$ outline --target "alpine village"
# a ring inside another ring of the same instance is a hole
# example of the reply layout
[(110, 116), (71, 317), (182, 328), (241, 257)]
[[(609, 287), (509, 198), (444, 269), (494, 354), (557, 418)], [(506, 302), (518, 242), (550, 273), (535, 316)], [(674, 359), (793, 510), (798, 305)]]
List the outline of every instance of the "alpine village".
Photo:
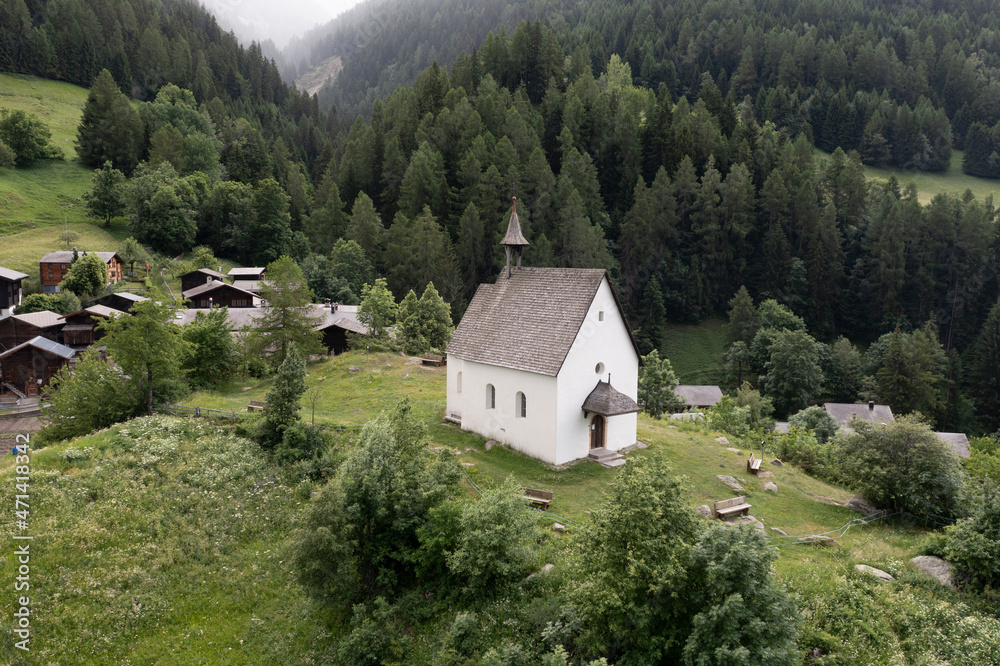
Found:
[(1, 0), (0, 11), (0, 598), (0, 664), (587, 666), (1000, 665), (1000, 4), (978, 0), (287, 0)]

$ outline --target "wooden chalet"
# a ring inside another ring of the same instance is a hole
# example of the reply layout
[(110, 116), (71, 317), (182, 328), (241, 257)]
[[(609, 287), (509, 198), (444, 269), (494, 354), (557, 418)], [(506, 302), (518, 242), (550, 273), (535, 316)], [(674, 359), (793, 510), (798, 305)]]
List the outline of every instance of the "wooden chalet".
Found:
[(9, 314), (10, 310), (20, 304), (22, 297), (21, 281), (29, 276), (25, 274), (5, 268), (0, 267), (0, 313)]
[(53, 376), (74, 359), (76, 351), (69, 347), (38, 336), (0, 354), (0, 371), (4, 385), (17, 393), (28, 397), (37, 396), (43, 386), (47, 385)]
[(226, 276), (219, 272), (210, 269), (200, 268), (184, 274), (180, 276), (182, 292), (186, 292), (208, 283), (213, 280), (224, 282)]
[(182, 293), (184, 299), (189, 301), (189, 308), (202, 309), (216, 307), (243, 308), (252, 308), (259, 305), (259, 300), (253, 293), (228, 283), (213, 280), (200, 286)]
[(261, 282), (264, 278), (265, 268), (259, 267), (237, 267), (232, 269), (228, 272), (228, 276), (232, 279), (233, 283), (243, 287), (237, 283), (244, 282)]
[(149, 298), (128, 292), (123, 291), (110, 294), (95, 299), (94, 304), (101, 305), (116, 310), (124, 312), (131, 312), (132, 308), (138, 303), (150, 300)]
[(40, 311), (31, 313), (11, 315), (0, 319), (0, 352), (6, 351), (38, 336), (46, 338), (57, 343), (61, 342), (61, 330), (65, 322), (59, 314), (51, 311)]
[[(45, 293), (55, 293), (59, 291), (58, 285), (63, 281), (73, 260), (73, 251), (57, 251), (48, 253), (41, 258), (39, 265), (40, 280)], [(123, 280), (124, 272), (124, 262), (116, 252), (97, 252), (92, 254), (96, 254), (108, 265), (108, 284), (114, 284)], [(78, 252), (78, 257), (88, 253)]]
[(100, 321), (127, 314), (123, 312), (101, 305), (94, 305), (63, 317), (65, 324), (62, 330), (63, 342), (66, 346), (79, 347), (86, 347), (92, 345), (102, 337), (103, 333), (95, 328)]

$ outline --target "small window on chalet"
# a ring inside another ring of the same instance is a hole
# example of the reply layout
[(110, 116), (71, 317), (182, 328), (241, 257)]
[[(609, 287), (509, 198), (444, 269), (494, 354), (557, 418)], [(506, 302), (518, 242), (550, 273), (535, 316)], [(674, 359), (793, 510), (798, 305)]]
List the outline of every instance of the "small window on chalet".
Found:
[(599, 321), (603, 322), (605, 318), (605, 314), (603, 310), (601, 311), (599, 311), (598, 316)]
[(495, 409), (495, 387), (491, 384), (487, 384), (486, 389), (486, 409)]
[(462, 384), (463, 374), (460, 370), (456, 376), (456, 394), (462, 394)]
[(515, 407), (515, 413), (517, 418), (526, 418), (526, 398), (524, 392), (517, 392), (516, 396)]

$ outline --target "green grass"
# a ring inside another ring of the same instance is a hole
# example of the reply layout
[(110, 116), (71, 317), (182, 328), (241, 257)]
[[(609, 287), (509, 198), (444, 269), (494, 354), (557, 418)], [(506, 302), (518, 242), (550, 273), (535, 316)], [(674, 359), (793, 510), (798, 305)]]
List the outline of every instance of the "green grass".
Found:
[(718, 384), (722, 370), (722, 362), (727, 346), (726, 321), (719, 319), (709, 319), (695, 325), (687, 324), (667, 324), (663, 341), (660, 347), (660, 354), (671, 361), (671, 365), (681, 384)]
[[(962, 196), (969, 189), (978, 200), (982, 200), (991, 195), (995, 200), (1000, 199), (1000, 181), (996, 180), (979, 178), (967, 175), (962, 172), (963, 151), (953, 150), (948, 171), (938, 173), (914, 171), (892, 168), (865, 167), (866, 178), (884, 181), (895, 176), (902, 188), (913, 183), (917, 187), (919, 201), (925, 204), (930, 202), (936, 194), (942, 193)], [(828, 159), (830, 155), (816, 148), (816, 154), (822, 159)]]
[(33, 275), (37, 275), (37, 262), (45, 252), (66, 248), (66, 243), (61, 237), (67, 227), (70, 233), (70, 246), (95, 251), (116, 248), (120, 239), (127, 235), (123, 229), (105, 230), (86, 218), (80, 196), (89, 189), (92, 171), (76, 163), (75, 136), (88, 90), (70, 84), (29, 77), (0, 74), (0, 108), (21, 109), (37, 115), (52, 131), (51, 143), (64, 151), (66, 159), (62, 161), (41, 161), (26, 169), (0, 168), (0, 265)]

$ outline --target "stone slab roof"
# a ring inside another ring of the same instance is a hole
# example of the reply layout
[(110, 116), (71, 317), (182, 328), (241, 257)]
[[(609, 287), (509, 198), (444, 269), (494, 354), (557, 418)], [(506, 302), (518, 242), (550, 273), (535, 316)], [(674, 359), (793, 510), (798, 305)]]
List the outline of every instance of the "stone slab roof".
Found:
[(30, 340), (15, 347), (1, 354), (0, 358), (3, 358), (29, 346), (51, 353), (66, 359), (72, 358), (76, 353), (74, 349), (40, 336), (36, 336)]
[(702, 385), (679, 385), (674, 390), (675, 394), (684, 399), (686, 407), (706, 407), (713, 406), (722, 399), (723, 395), (721, 388), (718, 386)]
[(116, 296), (128, 300), (132, 301), (136, 303), (151, 300), (147, 297), (129, 292), (125, 291), (121, 291), (112, 293), (107, 296)]
[(584, 401), (582, 408), (586, 413), (597, 414), (607, 417), (638, 412), (642, 410), (633, 399), (613, 388), (610, 383), (599, 380), (597, 385)]
[(841, 426), (847, 426), (852, 418), (885, 423), (895, 420), (890, 407), (885, 405), (834, 403), (825, 403), (824, 408)]
[(263, 267), (233, 267), (228, 273), (228, 275), (237, 279), (258, 279), (267, 270)]
[[(73, 251), (57, 251), (45, 254), (40, 260), (40, 263), (65, 263), (70, 264), (73, 260)], [(87, 254), (94, 254), (101, 258), (105, 263), (109, 263), (113, 258), (117, 256), (117, 252), (87, 252), (79, 251), (78, 257)]]
[(199, 268), (183, 274), (178, 277), (182, 279), (186, 276), (196, 274), (200, 274), (209, 276), (221, 281), (225, 280), (225, 275), (215, 270), (203, 268)]
[(15, 281), (22, 280), (29, 277), (28, 275), (9, 269), (0, 266), (0, 279), (11, 281)]
[(494, 284), (481, 284), (454, 333), (446, 352), (460, 359), (551, 376), (558, 374), (586, 316), (606, 272), (602, 269), (579, 269), (522, 267), (513, 269), (510, 279), (502, 277)]
[(197, 287), (186, 291), (182, 293), (183, 299), (188, 299), (221, 289), (234, 290), (252, 298), (256, 295), (253, 293), (234, 285), (227, 283), (213, 280)]
[(965, 433), (956, 433), (936, 432), (935, 434), (956, 453), (959, 457), (966, 458), (970, 457), (969, 441)]
[(47, 328), (64, 324), (62, 316), (52, 311), (45, 310), (43, 311), (12, 315), (18, 320), (39, 328)]
[(69, 317), (81, 314), (89, 314), (107, 319), (113, 317), (126, 314), (125, 312), (102, 305), (96, 304), (73, 313), (60, 317), (60, 319), (65, 320)]

